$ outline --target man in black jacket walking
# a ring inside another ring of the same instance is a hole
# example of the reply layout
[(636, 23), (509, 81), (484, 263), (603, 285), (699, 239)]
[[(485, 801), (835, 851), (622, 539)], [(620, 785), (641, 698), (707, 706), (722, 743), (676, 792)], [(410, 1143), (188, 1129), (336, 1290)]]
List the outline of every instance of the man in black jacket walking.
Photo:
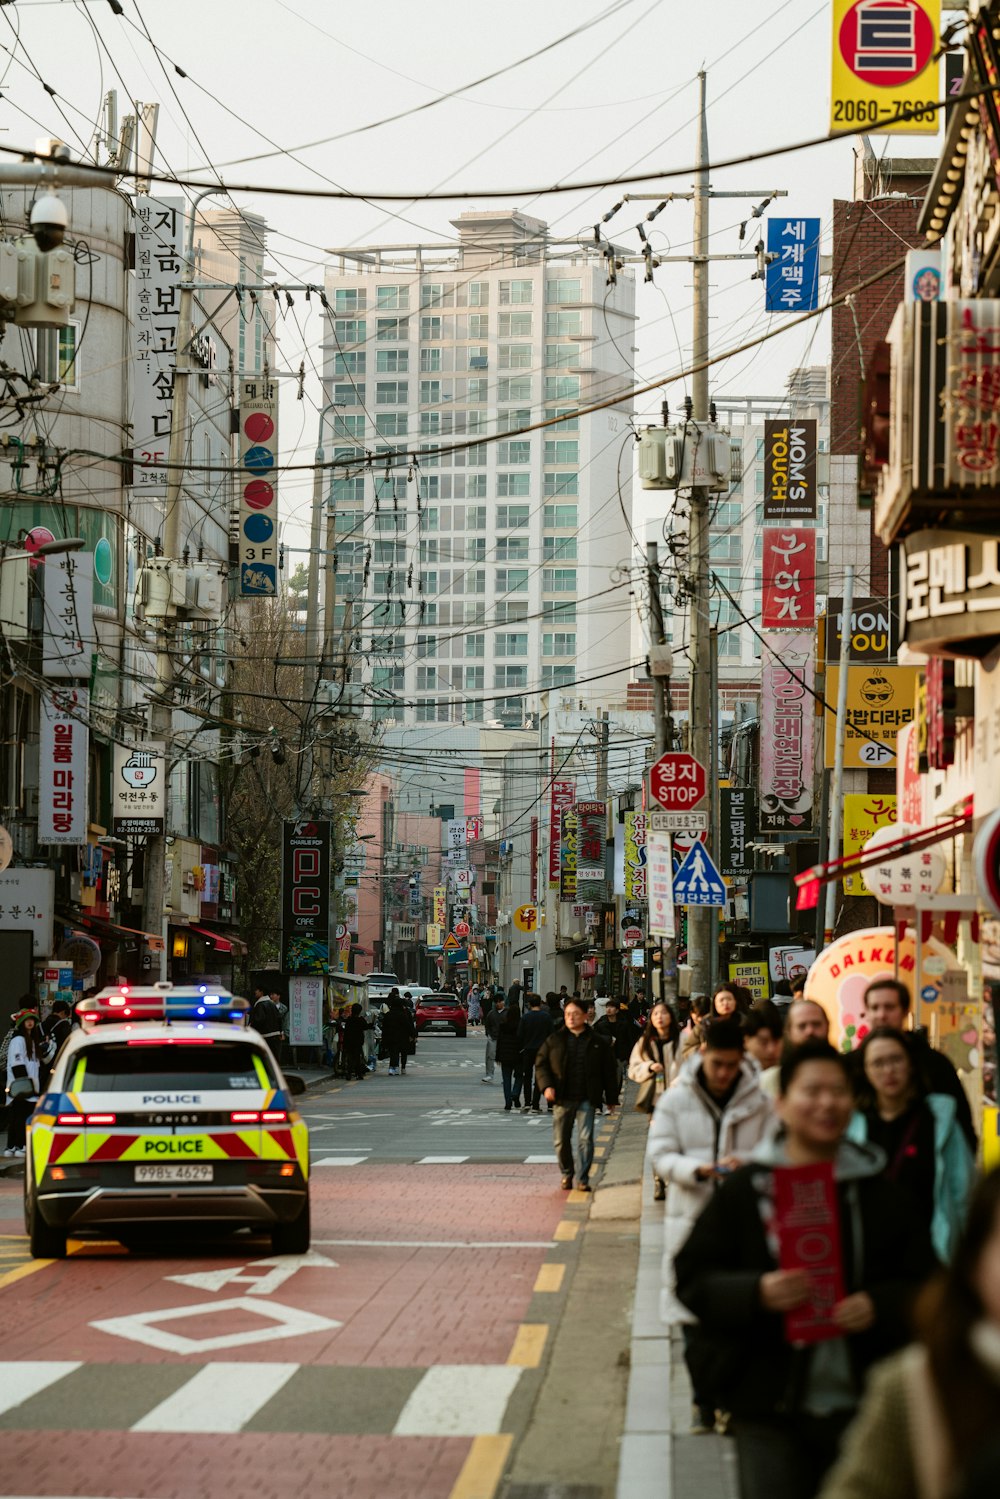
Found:
[(520, 1021), (517, 1036), (520, 1048), (524, 1086), (524, 1105), (521, 1113), (540, 1112), (541, 1091), (535, 1073), (535, 1063), (538, 1049), (553, 1031), (553, 1023), (550, 1014), (543, 1008), (541, 994), (529, 992), (527, 996), (527, 1008)]
[[(594, 1123), (596, 1110), (606, 1104), (610, 1113), (617, 1107), (619, 1091), (613, 1050), (587, 1025), (585, 1005), (576, 997), (570, 997), (564, 1008), (565, 1025), (543, 1042), (537, 1054), (535, 1068), (538, 1085), (553, 1108), (554, 1141), (561, 1171), (563, 1189), (571, 1189), (576, 1168), (580, 1190), (590, 1191), (589, 1177), (594, 1151)], [(573, 1138), (574, 1123), (577, 1128), (578, 1162), (574, 1161)]]
[(604, 1015), (594, 1025), (594, 1032), (611, 1045), (616, 1060), (619, 1091), (636, 1041), (640, 1033), (626, 1010), (622, 1011), (617, 1000), (609, 997), (606, 1002)]

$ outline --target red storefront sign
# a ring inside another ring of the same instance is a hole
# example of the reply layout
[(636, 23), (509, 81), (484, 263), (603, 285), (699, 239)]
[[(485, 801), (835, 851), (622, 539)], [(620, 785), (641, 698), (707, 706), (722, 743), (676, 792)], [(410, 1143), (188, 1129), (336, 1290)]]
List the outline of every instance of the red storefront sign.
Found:
[(548, 860), (548, 879), (550, 887), (558, 887), (560, 878), (561, 813), (574, 804), (576, 797), (576, 782), (571, 779), (552, 780), (551, 788), (549, 849)]
[(832, 1319), (833, 1309), (845, 1296), (840, 1227), (833, 1164), (828, 1162), (809, 1166), (777, 1168), (774, 1172), (774, 1230), (777, 1237), (779, 1267), (783, 1270), (806, 1270), (810, 1276), (813, 1294), (810, 1300), (785, 1316), (785, 1337), (792, 1344), (813, 1344), (843, 1335)]
[(816, 531), (805, 527), (763, 527), (763, 586), (762, 627), (767, 628), (813, 628), (816, 620)]

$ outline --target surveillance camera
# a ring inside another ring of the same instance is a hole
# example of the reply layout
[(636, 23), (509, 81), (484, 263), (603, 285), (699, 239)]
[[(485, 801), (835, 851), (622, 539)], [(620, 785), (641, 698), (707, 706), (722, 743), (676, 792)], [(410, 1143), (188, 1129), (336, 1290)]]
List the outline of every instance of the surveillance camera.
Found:
[(63, 243), (69, 220), (68, 211), (64, 202), (54, 195), (48, 194), (36, 200), (31, 209), (30, 218), (30, 227), (39, 250), (44, 253), (59, 247)]

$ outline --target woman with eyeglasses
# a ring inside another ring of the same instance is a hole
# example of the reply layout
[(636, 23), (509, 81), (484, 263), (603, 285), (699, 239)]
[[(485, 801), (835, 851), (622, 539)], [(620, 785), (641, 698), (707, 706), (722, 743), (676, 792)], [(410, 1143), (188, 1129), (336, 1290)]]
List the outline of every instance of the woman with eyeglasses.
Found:
[(888, 1028), (876, 1028), (867, 1035), (859, 1051), (860, 1066), (856, 1082), (857, 1106), (847, 1137), (879, 1146), (887, 1158), (885, 1174), (907, 1193), (920, 1220), (929, 1226), (935, 1252), (945, 1264), (951, 1259), (965, 1216), (975, 1174), (974, 1158), (958, 1121), (955, 1100), (945, 1094), (929, 1092), (921, 1076), (910, 1040), (905, 1034)]

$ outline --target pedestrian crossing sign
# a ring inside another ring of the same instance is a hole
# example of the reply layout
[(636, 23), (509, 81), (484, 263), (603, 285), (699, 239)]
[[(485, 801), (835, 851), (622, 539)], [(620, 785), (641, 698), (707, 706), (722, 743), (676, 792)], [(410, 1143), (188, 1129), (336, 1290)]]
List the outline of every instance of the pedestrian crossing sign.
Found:
[(443, 944), (443, 948), (445, 952), (452, 952), (458, 950), (461, 944), (454, 933), (450, 931)]
[(675, 904), (685, 906), (713, 906), (724, 907), (726, 902), (726, 887), (719, 871), (702, 843), (694, 842), (674, 876), (673, 891)]

